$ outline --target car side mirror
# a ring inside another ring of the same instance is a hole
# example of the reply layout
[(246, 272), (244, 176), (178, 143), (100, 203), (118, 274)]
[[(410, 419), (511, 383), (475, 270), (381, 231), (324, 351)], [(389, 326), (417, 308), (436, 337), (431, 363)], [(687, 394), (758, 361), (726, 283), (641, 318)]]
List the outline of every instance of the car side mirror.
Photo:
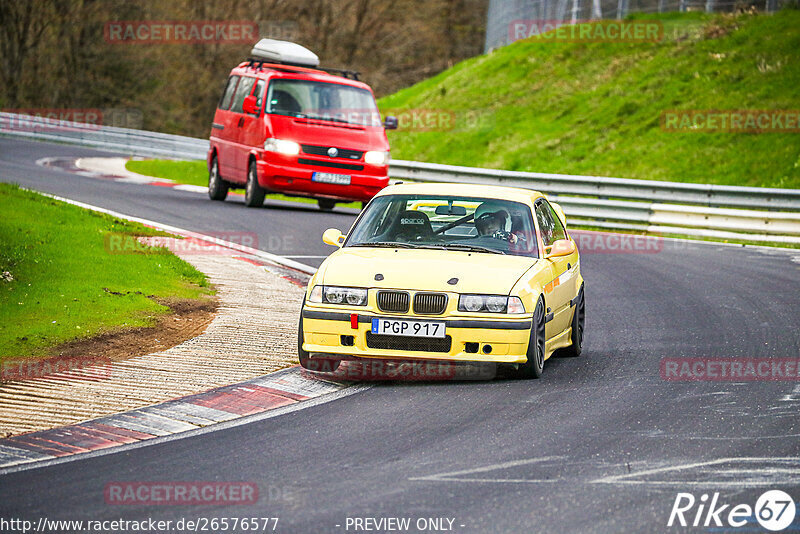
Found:
[(258, 114), (257, 99), (255, 95), (249, 95), (244, 98), (242, 108), (244, 113), (256, 115)]
[(553, 244), (545, 249), (545, 259), (556, 257), (568, 256), (572, 254), (577, 250), (574, 242), (569, 239), (561, 239), (555, 241)]
[(333, 246), (342, 247), (345, 237), (339, 229), (331, 228), (326, 230), (323, 234), (322, 239), (324, 243)]
[(384, 128), (388, 130), (396, 130), (398, 127), (398, 121), (397, 117), (393, 116), (387, 116), (384, 123)]

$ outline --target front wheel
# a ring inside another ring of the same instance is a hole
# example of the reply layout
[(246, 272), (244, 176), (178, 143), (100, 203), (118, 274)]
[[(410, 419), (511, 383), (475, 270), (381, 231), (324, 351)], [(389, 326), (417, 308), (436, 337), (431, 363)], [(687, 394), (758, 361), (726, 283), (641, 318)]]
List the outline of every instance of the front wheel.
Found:
[(248, 207), (258, 207), (262, 206), (266, 192), (258, 183), (257, 168), (255, 161), (251, 161), (249, 167), (246, 185), (245, 198), (245, 205)]
[(218, 161), (216, 155), (213, 157), (209, 171), (208, 194), (210, 199), (214, 201), (224, 201), (228, 194), (229, 188), (228, 184), (222, 178), (219, 173)]
[(563, 351), (565, 356), (572, 357), (578, 357), (581, 353), (584, 334), (585, 314), (585, 306), (584, 287), (582, 285), (576, 298), (575, 309), (573, 314), (573, 318), (571, 326), (572, 331), (571, 338), (572, 344)]
[(328, 212), (333, 210), (336, 205), (335, 201), (328, 199), (318, 199), (318, 205), (321, 210)]
[(545, 343), (545, 310), (543, 298), (541, 296), (538, 301), (534, 312), (527, 354), (527, 363), (519, 365), (518, 372), (519, 378), (529, 379), (532, 378), (537, 379), (541, 377), (544, 365)]

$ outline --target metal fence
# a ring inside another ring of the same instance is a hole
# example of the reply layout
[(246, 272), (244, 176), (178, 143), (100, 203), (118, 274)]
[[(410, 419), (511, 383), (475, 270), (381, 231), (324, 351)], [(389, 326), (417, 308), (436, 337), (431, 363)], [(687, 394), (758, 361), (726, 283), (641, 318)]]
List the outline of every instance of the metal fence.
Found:
[(524, 21), (532, 28), (546, 28), (556, 24), (572, 24), (576, 22), (603, 19), (623, 19), (630, 13), (684, 12), (688, 11), (727, 12), (740, 7), (747, 8), (751, 6), (760, 11), (774, 12), (792, 0), (490, 0), (487, 19), (487, 26), (484, 51), (487, 53), (494, 49), (507, 45), (521, 37), (515, 33), (515, 22)]
[[(771, 242), (800, 243), (800, 190), (711, 185), (604, 177), (509, 171), (394, 160), (390, 168), (390, 175), (396, 179), (422, 182), (467, 183), (513, 186), (541, 191), (562, 206), (571, 225), (622, 230), (636, 230), (654, 233), (712, 237), (726, 239)], [(129, 129), (72, 123), (57, 123), (41, 118), (0, 112), (0, 135), (70, 143), (131, 155), (185, 159), (205, 159), (209, 145), (207, 140)]]

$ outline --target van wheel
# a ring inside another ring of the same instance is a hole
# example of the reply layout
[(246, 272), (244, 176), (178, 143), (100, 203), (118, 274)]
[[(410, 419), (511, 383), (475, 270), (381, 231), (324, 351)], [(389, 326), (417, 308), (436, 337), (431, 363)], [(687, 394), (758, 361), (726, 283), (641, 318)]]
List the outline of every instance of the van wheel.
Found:
[(532, 378), (537, 379), (541, 377), (544, 365), (545, 343), (545, 319), (544, 302), (541, 296), (535, 308), (527, 353), (527, 363), (519, 365), (518, 372), (518, 377), (526, 379)]
[(245, 196), (245, 205), (248, 207), (262, 207), (266, 191), (258, 184), (257, 173), (257, 167), (255, 161), (251, 161), (249, 167), (246, 185)]
[(318, 205), (321, 210), (328, 212), (333, 210), (336, 205), (335, 201), (328, 199), (318, 199)]
[(224, 201), (228, 195), (229, 187), (227, 183), (222, 178), (219, 173), (218, 163), (216, 155), (213, 157), (209, 173), (208, 194), (210, 199), (214, 201)]

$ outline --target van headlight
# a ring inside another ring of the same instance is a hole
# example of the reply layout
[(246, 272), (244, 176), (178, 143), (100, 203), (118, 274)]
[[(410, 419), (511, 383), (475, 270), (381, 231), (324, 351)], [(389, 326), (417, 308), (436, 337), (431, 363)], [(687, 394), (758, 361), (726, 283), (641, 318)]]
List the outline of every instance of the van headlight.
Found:
[(267, 151), (279, 153), (285, 155), (298, 155), (300, 152), (300, 145), (293, 141), (271, 138), (267, 138), (264, 144), (264, 149)]
[(322, 299), (323, 303), (343, 305), (364, 306), (367, 304), (367, 289), (329, 286), (324, 286), (322, 292)]
[(390, 156), (390, 152), (378, 151), (369, 151), (365, 153), (365, 163), (375, 165), (384, 165), (389, 163)]
[(520, 314), (525, 313), (524, 305), (519, 297), (511, 297), (496, 295), (476, 295), (466, 294), (459, 297), (459, 301), (458, 310), (468, 312), (480, 312), (497, 313)]

